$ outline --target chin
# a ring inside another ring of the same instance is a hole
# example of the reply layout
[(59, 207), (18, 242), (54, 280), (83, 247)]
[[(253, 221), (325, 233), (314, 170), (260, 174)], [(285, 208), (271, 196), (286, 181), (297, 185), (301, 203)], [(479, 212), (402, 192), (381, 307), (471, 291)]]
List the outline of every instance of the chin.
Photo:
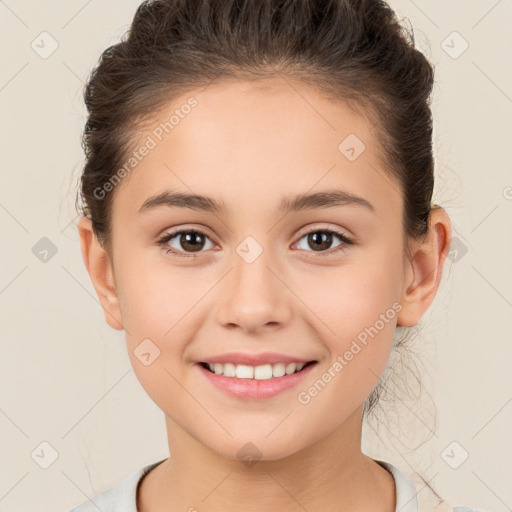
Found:
[(289, 457), (298, 451), (293, 449), (289, 438), (283, 440), (277, 436), (273, 441), (268, 438), (265, 438), (266, 434), (256, 437), (249, 438), (246, 436), (236, 439), (230, 439), (227, 443), (223, 442), (219, 447), (210, 446), (210, 448), (222, 457), (243, 462), (249, 467), (252, 467), (260, 461), (277, 461)]

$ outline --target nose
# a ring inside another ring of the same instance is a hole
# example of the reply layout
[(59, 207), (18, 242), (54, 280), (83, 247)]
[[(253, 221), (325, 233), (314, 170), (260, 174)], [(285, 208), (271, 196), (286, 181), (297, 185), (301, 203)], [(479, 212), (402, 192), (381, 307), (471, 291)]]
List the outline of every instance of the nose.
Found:
[(283, 278), (273, 264), (268, 260), (265, 251), (254, 261), (249, 263), (235, 253), (233, 259), (234, 268), (228, 274), (219, 287), (218, 292), (216, 317), (219, 324), (229, 329), (239, 328), (248, 333), (256, 333), (262, 330), (277, 329), (281, 328), (289, 322), (291, 315), (291, 306), (290, 301), (293, 295), (283, 282)]

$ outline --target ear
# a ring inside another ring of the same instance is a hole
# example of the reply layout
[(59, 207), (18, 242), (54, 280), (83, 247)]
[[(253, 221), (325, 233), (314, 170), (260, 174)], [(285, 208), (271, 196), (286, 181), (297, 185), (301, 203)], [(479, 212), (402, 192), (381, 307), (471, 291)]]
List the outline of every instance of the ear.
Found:
[(113, 328), (117, 330), (122, 330), (124, 329), (120, 307), (115, 284), (113, 269), (109, 254), (100, 244), (93, 230), (91, 220), (83, 216), (78, 224), (78, 229), (80, 238), (81, 250), (84, 262), (103, 309), (106, 321)]
[(413, 242), (411, 248), (411, 259), (406, 264), (405, 279), (401, 299), (402, 308), (397, 317), (397, 325), (410, 327), (416, 325), (432, 303), (437, 292), (441, 278), (443, 264), (449, 252), (451, 237), (451, 226), (449, 216), (443, 208), (437, 207), (430, 211), (429, 222), (429, 231), (424, 240)]

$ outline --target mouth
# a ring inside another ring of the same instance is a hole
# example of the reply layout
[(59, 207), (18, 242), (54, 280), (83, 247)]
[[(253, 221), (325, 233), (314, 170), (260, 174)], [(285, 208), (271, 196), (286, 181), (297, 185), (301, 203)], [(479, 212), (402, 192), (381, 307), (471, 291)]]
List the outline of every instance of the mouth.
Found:
[(319, 361), (308, 361), (310, 362), (265, 364), (257, 366), (231, 363), (214, 363), (200, 362), (195, 365), (207, 383), (223, 393), (240, 400), (258, 402), (269, 399), (276, 398), (287, 391), (291, 392), (295, 388), (311, 375)]
[(286, 378), (288, 376), (300, 373), (311, 366), (317, 363), (316, 359), (305, 363), (285, 363), (267, 364), (256, 366), (242, 364), (226, 363), (216, 363), (200, 362), (199, 365), (209, 372), (213, 374), (229, 378), (237, 379), (258, 380), (265, 380)]

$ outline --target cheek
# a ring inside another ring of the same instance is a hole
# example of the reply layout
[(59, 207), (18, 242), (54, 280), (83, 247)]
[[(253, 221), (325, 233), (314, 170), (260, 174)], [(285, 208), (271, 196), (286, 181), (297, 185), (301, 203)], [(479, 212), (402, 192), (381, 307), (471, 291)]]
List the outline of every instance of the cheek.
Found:
[[(196, 272), (192, 272), (188, 269), (148, 261), (143, 258), (137, 259), (133, 254), (129, 261), (123, 262), (123, 267), (119, 269), (119, 297), (126, 333), (127, 348), (135, 373), (151, 397), (160, 405), (163, 396), (169, 394), (171, 389), (178, 393), (179, 387), (174, 388), (175, 382), (169, 374), (181, 381), (183, 358), (192, 333), (197, 331), (197, 317), (201, 300), (212, 286), (210, 280)], [(147, 358), (152, 362), (146, 366)]]
[(152, 258), (137, 257), (133, 255), (120, 266), (119, 273), (119, 298), (124, 321), (128, 332), (143, 337), (167, 338), (173, 335), (174, 331), (180, 326), (181, 321), (187, 314), (200, 300), (207, 290), (203, 280), (197, 272), (193, 273), (188, 269), (167, 265), (162, 261), (154, 261), (166, 258), (164, 255), (155, 259), (154, 253)]
[(392, 350), (397, 318), (401, 305), (397, 302), (396, 284), (393, 280), (393, 272), (388, 266), (388, 272), (383, 272), (382, 266), (373, 265), (360, 270), (356, 266), (342, 270), (329, 276), (329, 286), (323, 280), (309, 281), (308, 294), (308, 305), (319, 317), (320, 321), (314, 320), (322, 334), (322, 342), (328, 352), (328, 358), (323, 364), (322, 372), (301, 389), (302, 394), (298, 396), (299, 403), (306, 405), (306, 411), (325, 419), (327, 425), (333, 428), (364, 402), (379, 381), (387, 365)]
[(323, 276), (307, 280), (307, 289), (302, 292), (307, 299), (307, 304), (314, 313), (321, 319), (332, 336), (345, 340), (356, 336), (366, 327), (373, 325), (391, 308), (387, 315), (393, 320), (393, 305), (399, 298), (399, 265), (391, 259), (380, 263), (370, 262), (362, 262), (352, 265), (341, 266), (335, 271), (331, 270)]
[(399, 276), (401, 260), (395, 253), (384, 256), (381, 252), (378, 257), (361, 259), (351, 264), (343, 265), (316, 279), (308, 279), (307, 294), (307, 305), (319, 319), (314, 321), (323, 334), (322, 340), (329, 353), (331, 368), (336, 360), (339, 364), (330, 371), (337, 376), (331, 390), (336, 389), (339, 397), (344, 396), (344, 400), (350, 400), (344, 393), (348, 390), (359, 390), (352, 398), (357, 401), (370, 393), (377, 383), (388, 362), (392, 348), (398, 314), (401, 308), (399, 301)]
[(191, 327), (190, 322), (193, 318), (193, 307), (204, 292), (186, 284), (178, 278), (178, 270), (147, 265), (141, 262), (130, 269), (126, 266), (121, 288), (120, 298), (126, 329), (126, 345), (133, 369), (140, 383), (152, 400), (167, 413), (171, 407), (171, 397), (179, 401), (183, 391), (177, 382), (181, 382), (184, 377), (182, 362), (182, 357), (190, 337)]

